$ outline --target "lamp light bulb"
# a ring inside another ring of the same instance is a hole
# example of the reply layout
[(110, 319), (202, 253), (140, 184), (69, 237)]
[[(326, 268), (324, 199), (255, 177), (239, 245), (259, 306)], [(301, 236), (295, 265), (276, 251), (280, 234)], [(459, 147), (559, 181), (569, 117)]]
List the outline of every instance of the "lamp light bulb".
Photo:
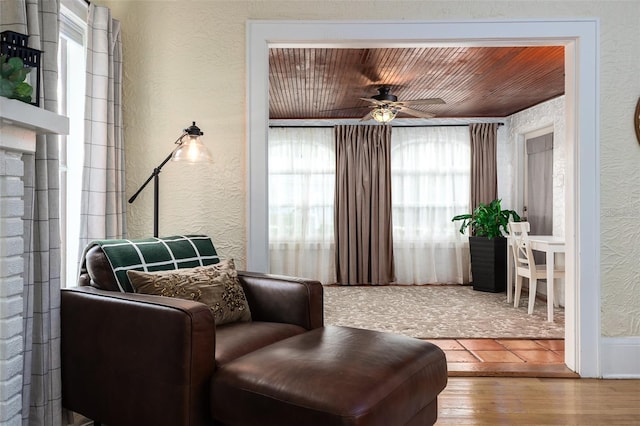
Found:
[(198, 146), (199, 141), (199, 137), (195, 136), (190, 136), (186, 143), (187, 155), (187, 160), (191, 162), (196, 162), (198, 159), (200, 150)]

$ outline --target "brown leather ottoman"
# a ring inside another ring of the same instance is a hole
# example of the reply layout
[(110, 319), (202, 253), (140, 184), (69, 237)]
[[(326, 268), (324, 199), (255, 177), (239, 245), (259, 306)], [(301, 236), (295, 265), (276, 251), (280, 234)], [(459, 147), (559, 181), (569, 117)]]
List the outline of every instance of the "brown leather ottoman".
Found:
[(426, 342), (394, 334), (344, 327), (326, 326), (275, 343), (225, 364), (215, 374), (212, 381), (212, 417), (226, 425), (295, 426), (365, 425), (393, 426), (398, 425), (432, 425), (437, 417), (437, 396), (445, 388), (447, 381), (447, 367), (444, 353), (436, 346)]

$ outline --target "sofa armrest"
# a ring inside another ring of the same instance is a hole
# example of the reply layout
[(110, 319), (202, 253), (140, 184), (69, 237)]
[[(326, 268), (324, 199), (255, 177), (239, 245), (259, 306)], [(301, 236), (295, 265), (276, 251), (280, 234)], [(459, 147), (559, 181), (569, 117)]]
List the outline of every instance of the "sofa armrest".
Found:
[(112, 292), (88, 287), (62, 289), (61, 302), (62, 398), (64, 407), (106, 424), (129, 425), (151, 424), (156, 425), (202, 425), (211, 423), (209, 411), (208, 386), (215, 367), (215, 327), (213, 314), (206, 305), (196, 302), (158, 296)]
[(253, 320), (258, 321), (276, 322), (294, 324), (301, 326), (309, 330), (323, 326), (323, 289), (320, 282), (306, 279), (242, 271), (238, 271), (238, 276), (245, 292)]

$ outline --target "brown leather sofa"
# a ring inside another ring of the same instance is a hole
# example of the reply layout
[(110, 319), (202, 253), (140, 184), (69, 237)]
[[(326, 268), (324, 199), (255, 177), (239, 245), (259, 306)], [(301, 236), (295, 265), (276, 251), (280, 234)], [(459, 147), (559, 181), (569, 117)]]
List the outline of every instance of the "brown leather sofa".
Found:
[(365, 330), (323, 326), (323, 293), (321, 284), (315, 281), (239, 271), (239, 277), (250, 307), (253, 321), (231, 323), (216, 327), (211, 309), (201, 303), (173, 298), (120, 292), (109, 264), (101, 248), (95, 245), (86, 255), (86, 268), (82, 271), (78, 288), (63, 289), (61, 296), (62, 403), (64, 407), (108, 426), (149, 425), (185, 426), (226, 424), (231, 425), (418, 425), (433, 424), (437, 416), (437, 395), (446, 387), (447, 375), (445, 355), (437, 347), (416, 339)]

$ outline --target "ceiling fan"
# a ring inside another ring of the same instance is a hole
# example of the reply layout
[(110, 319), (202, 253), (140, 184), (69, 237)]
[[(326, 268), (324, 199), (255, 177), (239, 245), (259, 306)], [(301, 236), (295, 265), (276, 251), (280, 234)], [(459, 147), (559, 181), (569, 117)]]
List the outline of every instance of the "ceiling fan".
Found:
[(410, 100), (398, 101), (397, 96), (390, 94), (391, 87), (383, 85), (377, 88), (379, 93), (369, 98), (359, 98), (362, 100), (373, 103), (368, 107), (372, 109), (359, 121), (366, 121), (372, 119), (382, 123), (387, 123), (394, 119), (399, 111), (415, 117), (424, 118), (433, 118), (435, 114), (430, 113), (414, 109), (412, 106), (417, 105), (423, 105), (444, 104), (445, 102), (439, 98), (433, 98)]

